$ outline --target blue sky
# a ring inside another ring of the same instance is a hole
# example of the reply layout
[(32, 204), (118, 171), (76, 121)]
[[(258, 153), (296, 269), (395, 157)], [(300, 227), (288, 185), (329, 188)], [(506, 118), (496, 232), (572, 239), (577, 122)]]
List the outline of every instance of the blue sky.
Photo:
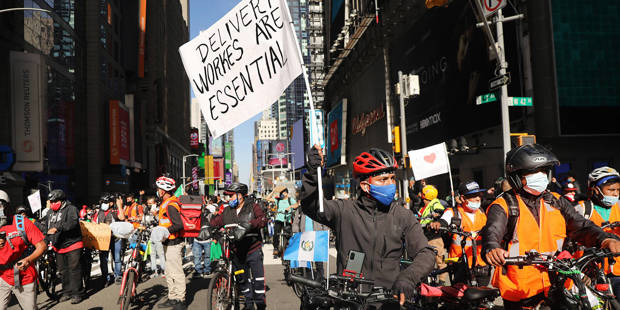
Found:
[[(231, 9), (241, 1), (238, 0), (190, 0), (190, 40), (197, 36), (201, 30), (205, 30), (227, 13)], [(239, 178), (241, 182), (249, 185), (249, 175), (252, 163), (252, 148), (254, 133), (253, 125), (256, 120), (260, 119), (261, 113), (234, 129), (235, 151), (236, 160), (239, 166)]]

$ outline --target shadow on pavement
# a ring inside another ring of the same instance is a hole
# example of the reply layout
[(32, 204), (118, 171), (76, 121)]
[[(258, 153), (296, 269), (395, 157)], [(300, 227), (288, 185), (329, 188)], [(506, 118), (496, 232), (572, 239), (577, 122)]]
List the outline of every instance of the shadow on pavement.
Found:
[[(211, 278), (193, 278), (191, 277), (187, 279), (186, 294), (186, 305), (191, 305), (193, 302), (196, 295), (198, 291), (205, 290), (205, 293), (208, 288), (209, 283)], [(205, 300), (202, 302), (206, 302), (206, 298)]]
[(167, 290), (165, 286), (160, 284), (157, 284), (144, 290), (139, 292), (139, 293), (132, 302), (132, 309), (153, 309), (159, 300), (165, 297)]

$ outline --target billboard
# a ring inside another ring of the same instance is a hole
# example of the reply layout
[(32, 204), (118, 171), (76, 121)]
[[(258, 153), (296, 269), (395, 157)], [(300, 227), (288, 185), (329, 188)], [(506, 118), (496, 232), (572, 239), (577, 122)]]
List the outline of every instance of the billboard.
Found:
[(199, 132), (197, 128), (191, 128), (190, 133), (190, 146), (192, 150), (197, 150), (199, 147)]
[(19, 171), (43, 171), (43, 122), (46, 79), (45, 68), (40, 55), (11, 51), (10, 55), (11, 73), (11, 92), (13, 128), (13, 148), (15, 152), (15, 163), (12, 170)]
[(224, 175), (224, 159), (222, 158), (214, 158), (213, 161), (213, 176), (214, 180), (222, 180)]
[(232, 165), (232, 147), (230, 142), (226, 141), (225, 143), (224, 152), (224, 169), (231, 169)]
[(301, 119), (293, 124), (293, 130), (291, 142), (292, 161), (294, 170), (304, 167), (305, 154), (304, 133), (304, 121), (305, 120)]
[(210, 145), (209, 149), (209, 153), (215, 157), (222, 157), (224, 156), (223, 143), (223, 138), (221, 137), (214, 139), (210, 136), (209, 137)]
[(346, 164), (346, 127), (347, 121), (346, 117), (347, 107), (347, 99), (343, 98), (328, 114), (327, 121), (328, 139), (326, 144), (327, 156), (326, 166), (329, 167)]
[(110, 164), (115, 165), (128, 165), (130, 157), (129, 143), (129, 113), (126, 107), (119, 100), (109, 100), (109, 124)]

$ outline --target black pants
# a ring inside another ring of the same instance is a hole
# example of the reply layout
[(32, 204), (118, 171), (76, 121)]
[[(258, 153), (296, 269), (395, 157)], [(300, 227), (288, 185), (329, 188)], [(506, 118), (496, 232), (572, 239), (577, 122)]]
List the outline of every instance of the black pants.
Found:
[(280, 221), (274, 221), (274, 231), (273, 242), (274, 250), (279, 250), (280, 242), (280, 236), (282, 232), (283, 228), (284, 222)]
[(81, 248), (65, 253), (57, 253), (57, 265), (62, 281), (63, 295), (72, 297), (81, 295), (83, 293), (83, 289), (81, 275), (81, 266), (80, 262), (82, 250)]
[(244, 269), (244, 273), (238, 275), (239, 285), (241, 292), (245, 297), (246, 306), (256, 305), (258, 309), (264, 309), (266, 305), (265, 292), (265, 284), (263, 258), (263, 254), (260, 249), (249, 254), (244, 258), (238, 258), (233, 260), (234, 268), (236, 270)]

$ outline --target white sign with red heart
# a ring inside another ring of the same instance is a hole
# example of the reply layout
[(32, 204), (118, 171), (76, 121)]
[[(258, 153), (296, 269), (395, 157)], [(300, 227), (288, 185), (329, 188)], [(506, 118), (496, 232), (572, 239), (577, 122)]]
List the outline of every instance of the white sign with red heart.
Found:
[(408, 152), (415, 180), (419, 180), (441, 174), (448, 173), (449, 171), (449, 163), (445, 143), (438, 144), (421, 149), (416, 150), (412, 150)]

